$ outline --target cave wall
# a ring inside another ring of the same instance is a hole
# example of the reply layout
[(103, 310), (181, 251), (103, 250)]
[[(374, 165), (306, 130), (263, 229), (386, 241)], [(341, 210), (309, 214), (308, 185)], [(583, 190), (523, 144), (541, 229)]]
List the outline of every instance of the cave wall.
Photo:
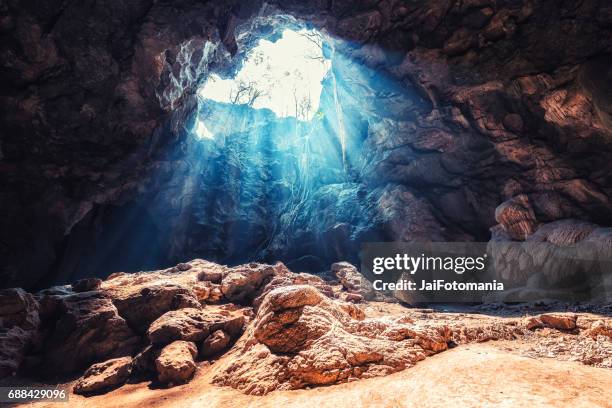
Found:
[[(611, 104), (612, 6), (606, 1), (383, 0), (343, 1), (270, 1), (263, 13), (289, 13), (358, 46), (346, 51), (357, 61), (388, 73), (426, 101), (408, 109), (388, 99), (393, 116), (368, 125), (371, 156), (364, 183), (379, 224), (396, 240), (487, 240), (492, 236), (524, 240), (544, 225), (558, 220), (579, 219), (603, 226), (612, 225), (612, 111)], [(0, 250), (2, 286), (29, 286), (41, 280), (58, 261), (60, 249), (75, 225), (97, 206), (154, 200), (170, 203), (162, 211), (151, 205), (148, 210), (153, 220), (172, 217), (170, 252), (177, 258), (190, 238), (187, 222), (193, 214), (183, 205), (191, 180), (179, 176), (193, 173), (194, 162), (184, 156), (189, 148), (183, 126), (194, 115), (196, 87), (209, 70), (231, 69), (232, 55), (240, 52), (241, 39), (233, 35), (262, 10), (260, 2), (136, 1), (57, 1), (5, 1), (0, 4), (1, 68), (0, 157)], [(323, 215), (334, 213), (335, 204), (316, 210)], [(342, 225), (335, 236), (343, 237)]]

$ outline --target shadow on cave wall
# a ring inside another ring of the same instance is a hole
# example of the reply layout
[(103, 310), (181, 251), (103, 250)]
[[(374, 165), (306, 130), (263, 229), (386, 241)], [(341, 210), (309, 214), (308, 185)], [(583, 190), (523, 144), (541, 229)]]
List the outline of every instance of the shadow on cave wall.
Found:
[(82, 278), (95, 277), (104, 278), (113, 272), (132, 272), (162, 268), (170, 265), (166, 255), (164, 237), (159, 228), (143, 206), (134, 201), (123, 205), (97, 205), (80, 221), (57, 247), (58, 261), (52, 267), (47, 281), (43, 281), (39, 286), (43, 288), (52, 284), (66, 284)]

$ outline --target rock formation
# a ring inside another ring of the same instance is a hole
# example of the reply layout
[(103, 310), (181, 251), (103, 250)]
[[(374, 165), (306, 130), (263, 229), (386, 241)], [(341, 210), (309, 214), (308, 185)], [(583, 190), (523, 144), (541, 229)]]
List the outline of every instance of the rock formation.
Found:
[(77, 382), (74, 386), (74, 392), (80, 394), (88, 394), (107, 390), (115, 386), (123, 385), (128, 379), (131, 373), (132, 365), (132, 361), (131, 357), (119, 357), (121, 358), (112, 359), (101, 363), (93, 364)]
[(357, 379), (384, 375), (407, 368), (429, 355), (445, 350), (450, 339), (450, 331), (447, 327), (426, 331), (414, 331), (407, 322), (381, 319), (365, 320), (361, 311), (351, 304), (344, 304), (327, 298), (313, 287), (305, 285), (295, 285), (275, 289), (267, 294), (249, 330), (227, 364), (214, 379), (216, 383), (236, 387), (250, 394), (264, 394), (273, 390), (302, 388), (306, 386), (326, 385)]
[(194, 360), (197, 355), (197, 350), (196, 345), (192, 342), (178, 340), (173, 342), (162, 348), (161, 352), (155, 361), (155, 366), (159, 374), (158, 379), (161, 383), (172, 384), (178, 384), (186, 382), (192, 377), (196, 369), (196, 365)]
[[(151, 381), (158, 386), (171, 387), (191, 381), (201, 370), (211, 370), (210, 379), (216, 385), (233, 387), (247, 394), (263, 395), (275, 390), (288, 390), (335, 384), (388, 375), (409, 368), (431, 355), (445, 351), (451, 346), (495, 340), (517, 341), (528, 355), (576, 359), (590, 365), (612, 367), (609, 350), (612, 324), (609, 318), (576, 312), (546, 312), (520, 318), (485, 316), (473, 313), (450, 314), (428, 309), (406, 308), (377, 293), (387, 303), (365, 300), (362, 295), (355, 297), (354, 283), (363, 279), (355, 267), (347, 263), (335, 264), (332, 268), (341, 279), (340, 283), (313, 275), (291, 272), (282, 264), (268, 265), (254, 263), (230, 268), (198, 259), (163, 270), (128, 274), (115, 274), (94, 285), (75, 284), (54, 287), (30, 294), (20, 289), (0, 291), (1, 377), (16, 376), (51, 381), (63, 375), (83, 375), (73, 384), (73, 392), (88, 396), (108, 392), (128, 381)], [(135, 307), (125, 309), (126, 299)], [(558, 347), (560, 341), (571, 348)], [(144, 307), (148, 298), (152, 308)], [(83, 285), (92, 290), (82, 292)], [(210, 296), (216, 289), (220, 295)]]

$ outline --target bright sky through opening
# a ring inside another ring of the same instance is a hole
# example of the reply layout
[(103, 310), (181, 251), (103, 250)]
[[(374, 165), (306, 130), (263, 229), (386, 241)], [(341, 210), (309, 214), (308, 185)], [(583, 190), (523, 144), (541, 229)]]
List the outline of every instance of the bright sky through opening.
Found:
[[(302, 121), (309, 121), (318, 112), (323, 80), (332, 66), (330, 60), (324, 58), (322, 48), (322, 36), (313, 30), (303, 30), (297, 31), (285, 30), (276, 42), (262, 40), (250, 51), (235, 79), (223, 79), (213, 73), (199, 90), (200, 97), (223, 103), (248, 104), (257, 109), (269, 108), (279, 117), (294, 117)], [(195, 130), (206, 128), (198, 123)], [(210, 135), (202, 135), (201, 137), (210, 137)]]

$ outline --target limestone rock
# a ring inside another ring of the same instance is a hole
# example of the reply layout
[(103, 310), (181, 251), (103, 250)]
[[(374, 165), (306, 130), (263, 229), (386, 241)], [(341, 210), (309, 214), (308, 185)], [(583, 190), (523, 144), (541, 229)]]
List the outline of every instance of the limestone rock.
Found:
[(576, 328), (576, 324), (577, 316), (572, 313), (548, 313), (542, 314), (539, 317), (543, 324), (549, 327), (554, 328), (560, 330), (572, 330)]
[(68, 373), (93, 363), (115, 357), (130, 355), (139, 339), (121, 316), (111, 300), (105, 297), (99, 292), (84, 292), (65, 297), (61, 302), (65, 312), (55, 324), (55, 328), (51, 336), (44, 346), (44, 369), (59, 373)]
[(234, 336), (238, 335), (241, 331), (245, 321), (244, 316), (240, 311), (229, 311), (210, 306), (203, 309), (185, 308), (168, 312), (152, 323), (147, 332), (147, 335), (152, 344), (159, 345), (164, 345), (172, 342), (176, 340), (182, 340), (194, 342), (202, 341), (212, 333), (218, 330), (222, 330), (227, 333)]
[(122, 317), (124, 317), (133, 328), (139, 332), (145, 332), (148, 326), (156, 319), (168, 311), (184, 308), (199, 308), (200, 304), (195, 293), (189, 288), (180, 284), (168, 283), (161, 283), (142, 287), (138, 286), (126, 288), (125, 292), (118, 297), (113, 297), (113, 301)]
[(264, 286), (275, 273), (274, 267), (267, 265), (252, 263), (233, 268), (225, 275), (221, 283), (221, 289), (224, 296), (229, 300), (233, 302), (242, 303), (252, 301), (257, 295), (257, 291)]
[(447, 327), (421, 330), (414, 330), (401, 319), (364, 319), (363, 314), (355, 313), (355, 305), (348, 306), (336, 300), (329, 299), (310, 285), (294, 285), (275, 288), (267, 294), (258, 311), (254, 321), (241, 341), (227, 356), (224, 364), (215, 375), (214, 382), (221, 385), (229, 385), (250, 394), (264, 394), (277, 389), (296, 389), (308, 386), (332, 384), (358, 378), (365, 378), (388, 374), (409, 367), (426, 356), (446, 349), (451, 333)]
[(231, 337), (222, 330), (217, 330), (207, 337), (202, 343), (200, 350), (200, 355), (205, 358), (216, 355), (225, 350), (229, 346), (231, 341)]
[(196, 367), (194, 360), (197, 354), (197, 350), (196, 346), (193, 342), (181, 341), (176, 341), (166, 346), (162, 349), (160, 354), (155, 361), (155, 365), (158, 375), (158, 379), (161, 383), (168, 384), (177, 384), (184, 383), (190, 380), (195, 373)]
[[(396, 2), (335, 0), (274, 2), (280, 13), (309, 21), (314, 16), (333, 14), (322, 23), (331, 35), (359, 41), (347, 48), (365, 49), (347, 67), (356, 88), (368, 91), (343, 99), (346, 112), (357, 111), (368, 129), (379, 119), (408, 123), (418, 132), (429, 130), (451, 133), (454, 147), (414, 152), (414, 163), (398, 162), (409, 148), (396, 155), (385, 148), (360, 150), (360, 142), (350, 147), (355, 163), (355, 180), (371, 178), (376, 186), (389, 181), (410, 187), (414, 197), (386, 197), (379, 205), (369, 183), (355, 183), (351, 206), (315, 205), (318, 199), (299, 207), (312, 207), (310, 214), (325, 214), (315, 221), (332, 226), (341, 224), (347, 247), (316, 243), (323, 233), (285, 241), (273, 253), (288, 259), (316, 254), (328, 262), (377, 233), (396, 239), (444, 240), (447, 231), (457, 225), (473, 238), (486, 239), (500, 197), (551, 192), (565, 196), (562, 205), (552, 205), (543, 223), (573, 216), (607, 226), (611, 217), (610, 184), (605, 175), (611, 173), (610, 149), (609, 44), (610, 8), (604, 1), (588, 0), (577, 7), (559, 7), (557, 2), (426, 1)], [(206, 33), (219, 32), (222, 39), (209, 41), (209, 46), (225, 45), (231, 54), (252, 44), (237, 44), (237, 40), (277, 34), (240, 31), (257, 29), (247, 22), (257, 14), (258, 7), (232, 3), (191, 1), (175, 3), (141, 1), (120, 4), (110, 14), (103, 6), (92, 9), (84, 2), (70, 2), (58, 20), (55, 7), (3, 7), (2, 29), (10, 48), (11, 67), (4, 74), (2, 129), (7, 129), (0, 154), (3, 159), (2, 228), (2, 282), (6, 285), (39, 283), (57, 258), (56, 245), (68, 238), (76, 242), (75, 225), (93, 214), (93, 206), (111, 207), (133, 196), (163, 233), (174, 231), (176, 239), (162, 254), (181, 258), (188, 254), (218, 252), (235, 256), (258, 252), (262, 238), (249, 232), (267, 231), (266, 219), (281, 219), (278, 212), (259, 211), (262, 194), (240, 194), (234, 171), (227, 171), (216, 195), (225, 200), (177, 200), (177, 180), (190, 178), (194, 198), (210, 192), (211, 179), (199, 180), (202, 168), (193, 169), (183, 153), (192, 149), (178, 149), (175, 155), (157, 154), (162, 145), (151, 142), (169, 137), (162, 129), (176, 129), (192, 106), (199, 76), (189, 73), (234, 64), (219, 53), (203, 52)], [(214, 204), (221, 214), (209, 227), (216, 232), (231, 224), (249, 233), (229, 233), (226, 239), (202, 239), (203, 228), (177, 228), (183, 220), (193, 219)], [(313, 178), (345, 194), (350, 188), (338, 186), (339, 172), (317, 164), (311, 168)], [(255, 181), (277, 186), (292, 180), (275, 176), (264, 164), (253, 171), (260, 174)], [(363, 68), (392, 72), (393, 78), (381, 82), (378, 75), (354, 75), (362, 62)], [(306, 222), (281, 224), (279, 235), (286, 236), (310, 225)], [(392, 136), (395, 146), (411, 145), (410, 131)], [(529, 229), (527, 220), (516, 226), (522, 236)], [(446, 174), (461, 186), (448, 189)], [(505, 184), (510, 178), (516, 183), (507, 194)], [(390, 170), (369, 172), (371, 165)], [(301, 215), (291, 207), (288, 218)], [(69, 248), (66, 260), (77, 254)], [(577, 29), (586, 21), (590, 29)], [(282, 29), (271, 22), (268, 29)]]
[(534, 232), (536, 227), (537, 223), (533, 209), (526, 195), (519, 195), (505, 202), (496, 208), (495, 213), (495, 218), (507, 233), (514, 239), (519, 240), (523, 240)]
[(331, 269), (332, 273), (334, 273), (344, 288), (351, 294), (357, 294), (361, 296), (366, 300), (370, 300), (376, 297), (376, 292), (369, 281), (361, 275), (355, 266), (347, 262), (340, 262), (332, 264)]
[(76, 383), (73, 389), (76, 394), (90, 394), (106, 390), (121, 385), (126, 382), (130, 375), (132, 370), (132, 357), (121, 357), (92, 365)]

